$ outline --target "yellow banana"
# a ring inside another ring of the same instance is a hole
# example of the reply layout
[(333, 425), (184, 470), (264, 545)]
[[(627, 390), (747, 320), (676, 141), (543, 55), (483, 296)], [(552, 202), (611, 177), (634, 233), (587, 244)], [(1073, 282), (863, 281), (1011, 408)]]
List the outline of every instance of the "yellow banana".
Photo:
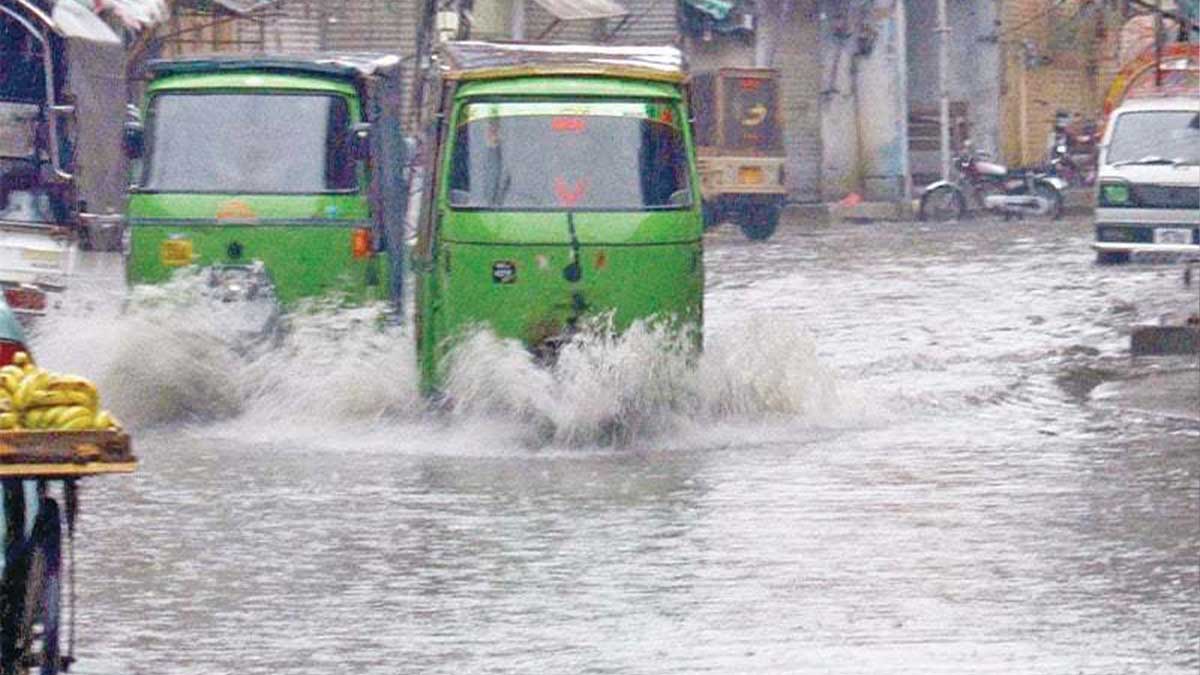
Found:
[(45, 427), (50, 429), (62, 427), (68, 421), (76, 417), (83, 416), (94, 416), (94, 412), (88, 408), (81, 406), (56, 406), (51, 408), (46, 408), (42, 420)]
[(20, 414), (13, 412), (7, 412), (0, 414), (0, 430), (8, 430), (20, 428)]
[(23, 427), (30, 429), (39, 429), (44, 428), (45, 409), (33, 409), (25, 412), (21, 421)]
[(97, 428), (96, 421), (96, 417), (89, 412), (89, 414), (74, 417), (58, 426), (59, 429), (66, 430), (81, 430)]
[(49, 373), (43, 370), (38, 369), (27, 373), (22, 380), (13, 396), (14, 407), (18, 409), (23, 409), (27, 408), (35, 392), (44, 389), (50, 378)]
[(22, 350), (14, 354), (12, 361), (17, 367), (23, 367), (26, 365), (31, 364), (31, 360), (28, 354)]
[(99, 412), (95, 418), (95, 428), (100, 429), (117, 429), (121, 428), (120, 422), (109, 412), (105, 410)]
[(27, 402), (27, 407), (81, 406), (95, 409), (97, 401), (89, 394), (83, 391), (67, 391), (46, 389), (34, 392), (31, 400)]
[(84, 378), (70, 375), (54, 375), (46, 385), (46, 389), (51, 391), (80, 392), (84, 393), (98, 400), (98, 391), (94, 383)]
[[(48, 428), (52, 428), (56, 426), (58, 418), (63, 414), (65, 408), (59, 407), (46, 407), (44, 408), (37, 408), (39, 414), (34, 418), (37, 419), (41, 427)], [(33, 412), (34, 408), (29, 408), (28, 412)]]
[(94, 421), (96, 415), (95, 411), (88, 407), (84, 406), (67, 406), (56, 409), (62, 411), (55, 419), (51, 426), (56, 427), (63, 427), (73, 421), (82, 418), (86, 418), (89, 422)]
[(11, 396), (15, 392), (18, 387), (20, 382), (24, 375), (24, 373), (17, 374), (9, 372), (0, 372), (0, 387)]

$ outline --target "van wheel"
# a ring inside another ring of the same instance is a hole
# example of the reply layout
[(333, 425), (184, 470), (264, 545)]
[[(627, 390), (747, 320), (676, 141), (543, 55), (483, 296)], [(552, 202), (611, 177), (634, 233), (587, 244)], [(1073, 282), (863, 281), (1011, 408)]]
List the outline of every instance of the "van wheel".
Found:
[(771, 237), (777, 228), (780, 216), (781, 208), (773, 204), (756, 204), (743, 209), (740, 225), (742, 231), (748, 239), (758, 241), (765, 240)]
[(1130, 261), (1130, 252), (1121, 252), (1103, 251), (1097, 253), (1096, 262), (1101, 265), (1122, 264)]

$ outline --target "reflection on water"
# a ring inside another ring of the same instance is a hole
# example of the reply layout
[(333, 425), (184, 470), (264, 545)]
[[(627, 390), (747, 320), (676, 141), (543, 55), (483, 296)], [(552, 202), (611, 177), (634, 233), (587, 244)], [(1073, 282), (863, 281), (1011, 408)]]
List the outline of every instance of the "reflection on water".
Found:
[(1092, 266), (1087, 222), (1056, 226), (984, 223), (935, 230), (900, 224), (790, 233), (759, 245), (717, 235), (709, 248), (706, 353), (696, 369), (645, 348), (658, 337), (648, 328), (617, 341), (598, 334), (550, 375), (530, 368), (522, 352), (482, 334), (472, 338), (450, 411), (429, 412), (415, 394), (411, 347), (402, 329), (383, 327), (373, 309), (300, 315), (275, 342), (247, 342), (226, 307), (94, 305), (43, 324), (34, 346), (42, 363), (100, 378), (110, 408), (134, 423), (143, 469), (134, 476), (86, 483), (79, 550), (81, 673), (381, 673), (546, 672), (1194, 673), (1200, 666), (1200, 423), (1152, 404), (1130, 405), (1120, 390), (1156, 367), (1127, 360), (1127, 326), (1194, 301), (1173, 268)]

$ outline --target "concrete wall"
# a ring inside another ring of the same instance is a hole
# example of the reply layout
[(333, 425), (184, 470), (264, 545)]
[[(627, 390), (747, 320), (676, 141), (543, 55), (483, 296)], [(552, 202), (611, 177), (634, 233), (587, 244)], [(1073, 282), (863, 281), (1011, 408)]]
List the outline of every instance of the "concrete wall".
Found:
[[(1051, 6), (1044, 0), (1009, 0), (1004, 3), (1001, 20), (1004, 73), (1000, 143), (1003, 158), (1012, 165), (1031, 165), (1045, 159), (1056, 110), (1062, 109), (1086, 117), (1097, 117), (1113, 75), (1119, 68), (1119, 38), (1123, 18), (1109, 11), (1085, 14), (1087, 21), (1069, 21), (1085, 10), (1084, 0), (1066, 0), (1060, 5)], [(1070, 26), (1074, 35), (1065, 33)]]
[[(851, 34), (844, 37), (837, 35), (834, 26), (836, 19), (835, 0), (822, 2), (821, 37), (824, 83), (821, 95), (823, 197), (832, 201), (854, 191), (870, 201), (905, 201), (909, 192), (907, 115), (908, 105), (905, 7), (903, 1), (877, 0), (863, 4), (861, 11), (857, 2), (849, 8)], [(874, 45), (866, 55), (859, 53), (859, 34), (874, 32)]]
[(781, 74), (781, 100), (784, 130), (784, 142), (786, 153), (786, 182), (791, 200), (799, 201), (818, 201), (821, 195), (822, 165), (822, 151), (820, 97), (822, 68), (819, 47), (819, 14), (816, 0), (795, 0), (771, 23), (774, 33), (773, 47), (770, 51), (771, 65), (779, 69)]
[[(1003, 81), (1003, 72), (997, 22), (1000, 10), (998, 0), (947, 0), (948, 46), (948, 93), (950, 100), (965, 103), (968, 117), (969, 136), (977, 148), (996, 154), (999, 150), (1000, 126), (1000, 103)], [(907, 0), (908, 81), (910, 109), (936, 109), (939, 104), (938, 77), (938, 58), (939, 36), (935, 31), (937, 21), (936, 0)], [(914, 151), (910, 159), (913, 173), (933, 173), (940, 170), (940, 151)]]

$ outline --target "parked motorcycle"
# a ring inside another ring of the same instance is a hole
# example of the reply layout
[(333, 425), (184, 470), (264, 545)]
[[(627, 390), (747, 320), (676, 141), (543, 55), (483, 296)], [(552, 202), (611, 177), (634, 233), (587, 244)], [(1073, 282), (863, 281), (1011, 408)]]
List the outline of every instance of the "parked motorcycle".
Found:
[(1061, 178), (1072, 186), (1088, 186), (1094, 183), (1096, 171), (1098, 134), (1096, 123), (1092, 120), (1073, 122), (1070, 113), (1059, 111), (1055, 117), (1054, 135), (1049, 152), (1047, 170), (1049, 174)]
[(968, 141), (961, 152), (954, 159), (957, 175), (954, 180), (935, 181), (924, 189), (920, 198), (918, 215), (921, 220), (945, 221), (961, 219), (969, 210), (983, 210), (1001, 214), (1006, 217), (1035, 217), (1053, 220), (1061, 216), (1063, 204), (1062, 190), (1067, 186), (1061, 178), (1032, 170), (1010, 170), (1005, 166), (989, 161), (986, 154), (974, 150)]

